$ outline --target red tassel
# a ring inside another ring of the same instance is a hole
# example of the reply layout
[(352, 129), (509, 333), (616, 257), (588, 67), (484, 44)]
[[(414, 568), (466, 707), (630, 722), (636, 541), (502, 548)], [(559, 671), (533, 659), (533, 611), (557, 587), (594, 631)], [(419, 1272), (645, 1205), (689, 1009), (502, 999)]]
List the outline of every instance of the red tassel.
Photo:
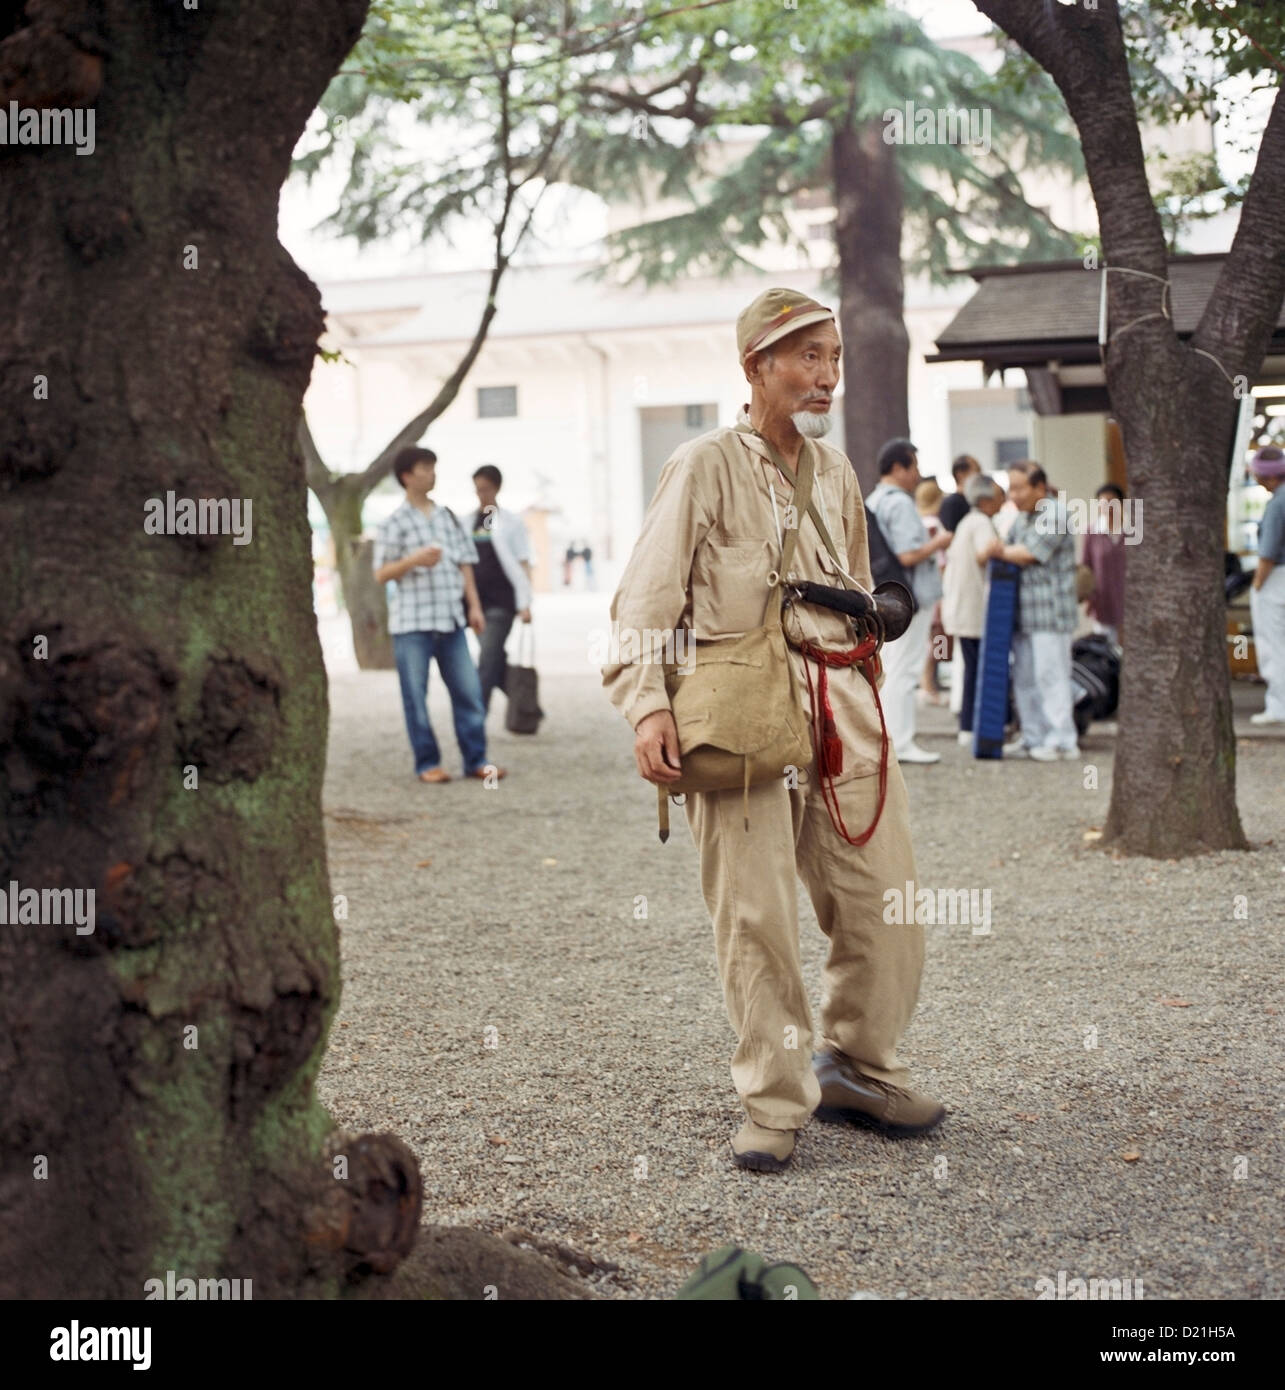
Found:
[(829, 776), (839, 776), (843, 769), (843, 749), (842, 742), (838, 735), (833, 719), (826, 717), (823, 726), (822, 753), (822, 771)]
[[(843, 653), (829, 653), (808, 643), (800, 643), (800, 650), (808, 660), (804, 662), (812, 717), (814, 736), (820, 731), (817, 741), (821, 774), (821, 787), (826, 806), (835, 830), (846, 843), (860, 847), (870, 840), (879, 824), (886, 797), (889, 740), (877, 683), (881, 667), (874, 636), (870, 636), (855, 648)], [(859, 836), (850, 836), (840, 812), (833, 780), (842, 770), (842, 745), (828, 700), (827, 666), (847, 667), (858, 663), (869, 682), (879, 718), (881, 731), (877, 802), (872, 822)], [(811, 668), (813, 660), (818, 664), (818, 679), (814, 689)]]

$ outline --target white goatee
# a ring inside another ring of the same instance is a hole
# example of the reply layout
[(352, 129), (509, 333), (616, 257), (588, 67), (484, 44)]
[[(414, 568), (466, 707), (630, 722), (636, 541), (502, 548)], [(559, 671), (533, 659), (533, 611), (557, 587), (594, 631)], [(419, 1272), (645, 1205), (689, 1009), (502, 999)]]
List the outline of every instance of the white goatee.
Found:
[(820, 438), (827, 434), (831, 427), (831, 418), (828, 413), (820, 414), (805, 410), (791, 415), (791, 421), (799, 434), (806, 438)]

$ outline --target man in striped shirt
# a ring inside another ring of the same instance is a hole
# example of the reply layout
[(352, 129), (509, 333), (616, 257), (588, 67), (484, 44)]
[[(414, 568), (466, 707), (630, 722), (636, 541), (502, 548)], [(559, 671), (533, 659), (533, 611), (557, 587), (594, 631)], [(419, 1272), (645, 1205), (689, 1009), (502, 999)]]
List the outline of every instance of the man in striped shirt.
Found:
[(504, 771), (487, 764), (484, 710), (478, 673), (467, 643), (466, 622), (479, 636), (486, 626), (472, 570), (478, 559), (475, 546), (449, 508), (436, 505), (428, 495), (434, 489), (436, 455), (429, 449), (409, 447), (397, 453), (392, 471), (406, 492), (405, 500), (378, 529), (374, 555), (375, 581), (395, 584), (389, 602), (389, 626), (401, 687), (404, 713), (418, 779), (429, 784), (449, 781), (428, 715), (426, 698), (430, 664), (435, 659), (452, 701), (455, 730), (464, 764), (464, 776), (479, 779), (504, 777)]

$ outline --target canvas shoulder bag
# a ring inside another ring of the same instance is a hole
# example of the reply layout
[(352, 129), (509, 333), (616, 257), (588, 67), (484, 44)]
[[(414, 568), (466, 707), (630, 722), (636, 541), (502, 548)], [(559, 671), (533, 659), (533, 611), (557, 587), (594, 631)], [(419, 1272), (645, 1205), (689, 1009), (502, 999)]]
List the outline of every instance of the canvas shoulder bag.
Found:
[(682, 778), (657, 788), (660, 840), (668, 840), (668, 800), (671, 795), (742, 788), (744, 796), (744, 820), (748, 830), (748, 794), (750, 786), (784, 776), (788, 766), (802, 770), (811, 764), (813, 753), (809, 723), (801, 689), (794, 678), (781, 621), (782, 588), (793, 560), (800, 522), (811, 502), (815, 466), (811, 448), (805, 444), (800, 460), (793, 499), (794, 525), (783, 532), (780, 568), (771, 573), (762, 625), (736, 638), (692, 642), (687, 663), (665, 663), (665, 683), (678, 734)]

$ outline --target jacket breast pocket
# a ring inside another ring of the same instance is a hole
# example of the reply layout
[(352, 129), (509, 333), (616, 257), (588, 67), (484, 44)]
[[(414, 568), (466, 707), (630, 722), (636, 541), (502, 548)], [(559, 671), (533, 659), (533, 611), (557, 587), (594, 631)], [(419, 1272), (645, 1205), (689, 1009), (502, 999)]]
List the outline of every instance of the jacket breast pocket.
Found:
[(700, 638), (713, 638), (739, 635), (763, 624), (769, 595), (767, 578), (772, 562), (772, 549), (765, 540), (728, 540), (720, 544), (706, 542), (697, 550), (692, 569), (692, 621), (695, 634)]

